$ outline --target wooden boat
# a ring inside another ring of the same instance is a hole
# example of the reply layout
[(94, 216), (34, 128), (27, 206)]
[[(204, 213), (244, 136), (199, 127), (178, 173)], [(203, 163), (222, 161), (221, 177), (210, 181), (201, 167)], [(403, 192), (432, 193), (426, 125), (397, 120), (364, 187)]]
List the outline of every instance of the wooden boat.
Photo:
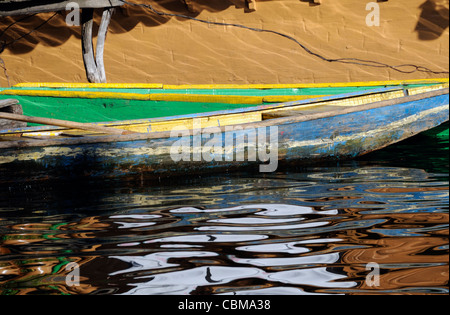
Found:
[[(145, 173), (149, 176), (161, 177), (254, 168), (258, 167), (261, 172), (275, 171), (279, 163), (311, 164), (323, 161), (350, 159), (384, 147), (440, 125), (449, 119), (449, 79), (394, 82), (377, 82), (312, 85), (265, 86), (159, 86), (31, 84), (0, 90), (0, 102), (16, 103), (5, 99), (15, 99), (21, 104), (25, 115), (41, 116), (34, 120), (19, 115), (14, 120), (53, 124), (60, 127), (45, 125), (32, 125), (25, 127), (0, 130), (0, 181), (12, 180), (19, 175), (30, 178), (67, 177), (112, 177)], [(105, 117), (110, 118), (107, 122), (98, 122)], [(49, 121), (41, 117), (60, 120)]]

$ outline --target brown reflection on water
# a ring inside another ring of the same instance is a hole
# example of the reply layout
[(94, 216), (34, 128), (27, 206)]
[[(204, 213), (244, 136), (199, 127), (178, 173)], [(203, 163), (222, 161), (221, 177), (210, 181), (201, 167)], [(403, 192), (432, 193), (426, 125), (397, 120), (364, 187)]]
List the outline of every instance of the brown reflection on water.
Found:
[(69, 262), (74, 262), (81, 266), (97, 258), (98, 257), (67, 257), (63, 259), (56, 257), (48, 257), (44, 258), (31, 258), (27, 260), (0, 262), (0, 275), (13, 280), (6, 281), (0, 281), (0, 287), (3, 287), (2, 294), (15, 295), (70, 295), (89, 294), (99, 289), (92, 285), (89, 278), (81, 274), (79, 280), (79, 285), (67, 285), (67, 280), (72, 278), (71, 273), (73, 269), (65, 269)]
[[(0, 276), (8, 280), (0, 282), (0, 288), (4, 288), (2, 294), (25, 295), (33, 294), (48, 295), (69, 295), (88, 294), (100, 289), (92, 284), (87, 274), (80, 274), (79, 285), (68, 285), (67, 280), (72, 278), (73, 268), (65, 268), (71, 263), (76, 263), (79, 268), (95, 260), (98, 256), (85, 256), (85, 253), (94, 253), (101, 248), (102, 244), (94, 244), (78, 249), (74, 257), (69, 254), (75, 251), (71, 249), (71, 242), (95, 238), (94, 231), (104, 231), (110, 225), (100, 222), (101, 218), (97, 216), (81, 218), (78, 222), (53, 224), (39, 223), (12, 224), (9, 229), (15, 233), (1, 235), (2, 241), (0, 247), (0, 259), (5, 255), (24, 257), (19, 259), (0, 261)], [(62, 244), (68, 241), (65, 246), (57, 245), (53, 242)]]
[(412, 193), (417, 192), (438, 191), (448, 191), (450, 187), (446, 186), (448, 187), (417, 187), (411, 188), (413, 187), (403, 188), (399, 187), (379, 188), (370, 189), (366, 190), (369, 192), (386, 193), (408, 193), (408, 192)]
[[(117, 222), (134, 224), (141, 223), (132, 216), (87, 216), (75, 221), (57, 224), (35, 223), (15, 224), (10, 227), (14, 233), (4, 235), (0, 255), (25, 256), (29, 258), (0, 261), (0, 274), (5, 280), (0, 281), (4, 294), (95, 294), (107, 290), (117, 293), (125, 293), (128, 287), (143, 281), (135, 277), (111, 277), (109, 274), (129, 268), (126, 264), (108, 258), (109, 253), (116, 253), (128, 238), (140, 246), (132, 248), (145, 254), (168, 250), (162, 248), (166, 243), (138, 242), (151, 238), (173, 235), (181, 231), (192, 233), (188, 226), (203, 226), (212, 218), (207, 212), (183, 221), (168, 217), (168, 209), (151, 212), (157, 226), (159, 219), (162, 226), (149, 230), (141, 230), (139, 224), (121, 232)], [(348, 222), (378, 220), (376, 225), (370, 228), (337, 229), (325, 235), (310, 235), (299, 240), (316, 240), (304, 246), (309, 252), (304, 255), (317, 256), (340, 253), (337, 261), (304, 268), (326, 266), (331, 274), (345, 275), (342, 281), (355, 281), (356, 285), (351, 288), (340, 288), (340, 281), (334, 282), (334, 289), (347, 294), (409, 294), (401, 290), (415, 289), (414, 294), (429, 294), (433, 292), (417, 292), (418, 288), (444, 288), (448, 286), (448, 251), (442, 248), (448, 245), (448, 227), (430, 231), (426, 228), (445, 224), (449, 219), (448, 213), (391, 213), (376, 214), (376, 208), (340, 208), (339, 219), (332, 220), (331, 225)], [(243, 278), (228, 284), (210, 282), (208, 286), (198, 287), (197, 292), (209, 293), (220, 292), (235, 287), (241, 290), (246, 288), (272, 289), (281, 284), (268, 281)], [(164, 269), (153, 274), (176, 271), (187, 268), (230, 264), (224, 255), (219, 258), (202, 259), (186, 256), (187, 265)], [(381, 265), (380, 286), (370, 287), (364, 280), (369, 271), (365, 268), (369, 262)], [(71, 271), (65, 268), (69, 262), (76, 262), (80, 267), (81, 273), (80, 286), (68, 286), (65, 281)], [(233, 251), (238, 244), (224, 241), (219, 247), (204, 243), (197, 244), (202, 250), (215, 251), (220, 255), (227, 248)], [(280, 259), (297, 256), (261, 252), (249, 257), (261, 259)], [(272, 236), (274, 244), (296, 242), (300, 239), (288, 234), (278, 239)], [(294, 268), (293, 266), (265, 266), (264, 271), (273, 273)], [(330, 293), (328, 289), (311, 286), (299, 286), (311, 292)], [(331, 238), (337, 240), (331, 243), (321, 242), (321, 238)], [(64, 240), (68, 241), (64, 250), (58, 244)], [(227, 218), (227, 213), (213, 218)], [(398, 235), (388, 233), (393, 230), (400, 231)], [(81, 240), (85, 241), (80, 245), (72, 245)], [(402, 236), (402, 232), (413, 235)], [(160, 219), (165, 216), (168, 220)]]
[[(408, 294), (408, 292), (401, 292), (411, 288), (443, 288), (448, 287), (449, 272), (448, 267), (449, 263), (448, 248), (448, 224), (441, 229), (430, 232), (416, 232), (422, 234), (412, 237), (390, 236), (385, 234), (381, 234), (383, 230), (402, 229), (410, 229), (418, 230), (438, 224), (445, 224), (449, 222), (449, 215), (445, 213), (412, 213), (408, 214), (392, 214), (381, 216), (389, 220), (384, 224), (376, 228), (382, 238), (378, 239), (372, 237), (368, 239), (366, 235), (347, 233), (347, 239), (364, 246), (364, 248), (349, 250), (342, 253), (342, 263), (347, 266), (342, 268), (349, 278), (362, 278), (368, 274), (367, 263), (377, 263), (381, 269), (379, 281), (379, 286), (370, 286), (367, 281), (359, 281), (358, 290), (353, 290), (348, 294)], [(375, 218), (379, 216), (373, 215), (367, 217)], [(431, 292), (422, 292), (422, 294), (431, 294)], [(421, 293), (417, 291), (413, 294)]]

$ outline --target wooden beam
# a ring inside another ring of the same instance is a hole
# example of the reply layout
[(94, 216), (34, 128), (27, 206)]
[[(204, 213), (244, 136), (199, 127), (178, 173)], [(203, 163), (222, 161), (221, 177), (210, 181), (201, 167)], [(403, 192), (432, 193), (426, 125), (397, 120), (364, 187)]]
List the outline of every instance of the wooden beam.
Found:
[(46, 12), (65, 11), (68, 4), (74, 2), (79, 5), (80, 9), (87, 8), (107, 8), (119, 6), (125, 4), (119, 0), (73, 0), (69, 1), (47, 0), (2, 0), (0, 3), (0, 16), (22, 15)]
[(256, 0), (246, 0), (247, 8), (251, 11), (255, 11), (256, 9)]
[(281, 111), (271, 112), (266, 112), (262, 114), (262, 119), (264, 120), (278, 118), (285, 117), (298, 116), (303, 115), (305, 114), (297, 110), (279, 110)]
[(94, 9), (82, 9), (81, 19), (82, 25), (82, 52), (87, 78), (90, 83), (107, 83), (103, 57), (104, 55), (104, 48), (108, 29), (114, 9), (115, 8), (105, 8), (102, 15), (102, 19), (99, 28), (96, 49), (94, 53), (93, 40), (93, 25)]
[(99, 27), (97, 41), (96, 52), (96, 60), (98, 79), (98, 83), (107, 83), (106, 75), (103, 57), (104, 55), (104, 48), (107, 34), (109, 25), (113, 14), (115, 9), (113, 8), (105, 8), (102, 15), (102, 19)]
[[(8, 99), (4, 100), (0, 100), (0, 114), (3, 113), (8, 113), (21, 115), (23, 114), (23, 110), (21, 106), (18, 101), (19, 100), (13, 99)], [(10, 120), (0, 119), (0, 130), (18, 128), (26, 127), (27, 123), (23, 122), (12, 121)]]
[(4, 107), (8, 107), (10, 106), (17, 105), (19, 103), (18, 100), (14, 99), (7, 99), (3, 100), (0, 100), (0, 109)]
[(100, 80), (97, 74), (97, 66), (95, 60), (94, 50), (93, 45), (93, 33), (92, 35), (94, 9), (87, 8), (82, 10), (81, 18), (82, 28), (81, 32), (82, 34), (82, 52), (85, 69), (87, 78), (90, 83), (96, 83)]

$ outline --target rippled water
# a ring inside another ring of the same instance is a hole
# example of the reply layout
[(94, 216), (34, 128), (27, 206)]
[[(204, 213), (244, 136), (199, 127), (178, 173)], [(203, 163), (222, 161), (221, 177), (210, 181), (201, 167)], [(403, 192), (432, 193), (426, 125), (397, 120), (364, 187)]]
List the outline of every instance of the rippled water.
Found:
[(448, 180), (448, 134), (440, 137), (422, 135), (356, 161), (302, 169), (285, 169), (270, 175), (248, 174), (244, 173), (181, 179), (156, 183), (147, 181), (145, 177), (125, 180), (75, 183), (19, 183), (0, 186), (0, 294), (280, 294), (448, 294), (449, 243), (448, 238), (449, 185)]

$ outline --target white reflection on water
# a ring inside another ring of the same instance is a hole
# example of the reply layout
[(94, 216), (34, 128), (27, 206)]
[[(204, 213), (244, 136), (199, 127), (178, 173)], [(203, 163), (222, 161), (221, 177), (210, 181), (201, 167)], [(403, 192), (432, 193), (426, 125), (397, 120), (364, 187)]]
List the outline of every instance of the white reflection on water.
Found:
[(202, 209), (190, 207), (184, 207), (176, 209), (170, 210), (171, 213), (202, 213), (229, 212), (245, 210), (259, 210), (256, 214), (260, 215), (269, 216), (291, 216), (310, 214), (332, 215), (336, 215), (338, 213), (337, 210), (317, 211), (310, 207), (301, 206), (288, 204), (252, 204), (250, 205), (244, 205), (235, 207), (215, 209)]
[[(195, 290), (199, 286), (217, 285), (229, 283), (235, 280), (256, 278), (285, 284), (308, 285), (329, 288), (337, 286), (335, 282), (339, 280), (339, 287), (344, 288), (356, 287), (357, 283), (352, 281), (341, 281), (347, 277), (327, 271), (325, 267), (317, 268), (313, 268), (275, 272), (266, 272), (259, 268), (247, 267), (238, 267), (204, 266), (190, 269), (141, 277), (141, 279), (145, 278), (149, 278), (148, 282), (134, 284), (134, 288), (125, 293), (127, 295), (152, 295), (161, 294), (165, 295), (172, 294), (188, 294)], [(148, 260), (136, 257), (136, 260), (130, 260), (130, 257), (115, 257), (134, 264), (147, 262)], [(282, 289), (285, 293), (296, 294), (304, 294), (305, 292), (301, 290), (289, 288)], [(154, 266), (151, 262), (147, 267), (152, 269)], [(264, 291), (257, 290), (257, 294), (263, 294)], [(278, 288), (265, 293), (281, 290)], [(128, 269), (123, 272), (130, 272), (135, 270)]]
[(300, 257), (278, 258), (257, 258), (255, 259), (239, 258), (235, 256), (229, 256), (230, 260), (237, 263), (264, 267), (281, 266), (286, 266), (299, 265), (301, 268), (301, 265), (322, 264), (330, 264), (338, 262), (339, 258), (339, 253), (332, 253), (328, 254), (305, 256)]
[[(248, 292), (268, 293), (280, 290), (296, 294), (306, 294), (304, 290), (285, 287), (280, 284), (311, 285), (326, 288), (336, 287), (336, 281), (347, 277), (328, 270), (325, 266), (339, 262), (340, 252), (318, 252), (313, 255), (310, 245), (338, 244), (343, 239), (326, 237), (293, 241), (273, 239), (278, 231), (299, 231), (308, 228), (323, 227), (331, 224), (329, 218), (338, 214), (337, 210), (318, 211), (311, 207), (282, 204), (253, 204), (227, 208), (207, 209), (184, 207), (168, 210), (172, 215), (181, 215), (183, 225), (191, 226), (192, 232), (185, 232), (180, 235), (171, 235), (143, 241), (142, 244), (160, 244), (159, 248), (173, 249), (174, 251), (153, 253), (143, 256), (110, 256), (129, 264), (129, 268), (112, 273), (111, 277), (120, 274), (133, 276), (137, 283), (133, 283), (134, 288), (126, 294), (189, 294), (199, 288), (213, 285), (215, 287), (235, 281), (251, 281), (251, 279), (261, 279), (277, 284), (277, 288), (258, 288), (254, 285), (250, 286)], [(216, 266), (222, 255), (215, 244), (212, 252), (206, 250), (210, 245), (219, 243), (235, 249), (233, 254), (225, 254), (230, 266)], [(338, 288), (348, 288), (356, 285), (355, 281), (339, 281)], [(265, 253), (281, 254), (289, 256), (261, 257)], [(240, 257), (240, 253), (254, 253), (255, 257)], [(226, 292), (225, 288), (217, 288), (217, 293)], [(116, 216), (115, 219), (126, 219), (126, 216)], [(194, 260), (201, 266), (193, 265)], [(198, 252), (198, 247), (206, 249)], [(215, 233), (197, 233), (215, 231)], [(150, 280), (142, 282), (143, 278)], [(161, 270), (166, 268), (168, 272)]]
[(268, 235), (241, 234), (205, 234), (207, 235), (201, 234), (194, 235), (186, 235), (169, 237), (159, 238), (155, 240), (145, 241), (144, 244), (159, 243), (165, 242), (196, 243), (205, 243), (214, 242), (219, 243), (226, 242), (237, 243), (241, 242), (262, 240), (268, 238)]
[(121, 270), (110, 274), (113, 275), (128, 273), (133, 273), (138, 271), (147, 270), (151, 270), (171, 267), (178, 266), (178, 264), (169, 263), (168, 260), (172, 258), (201, 257), (211, 257), (219, 255), (213, 252), (191, 251), (183, 252), (160, 252), (151, 254), (144, 256), (112, 256), (109, 258), (115, 258), (131, 264), (133, 266), (125, 270)]
[[(268, 231), (277, 230), (282, 230), (301, 229), (315, 227), (324, 226), (330, 223), (326, 221), (321, 222), (313, 222), (300, 224), (290, 225), (280, 225), (258, 226), (211, 226), (199, 227), (195, 230), (204, 231), (259, 231), (270, 230)], [(270, 220), (266, 221), (269, 222)]]
[(342, 239), (328, 239), (320, 238), (316, 239), (309, 240), (292, 242), (278, 243), (272, 243), (257, 245), (253, 245), (237, 247), (236, 250), (248, 252), (263, 253), (279, 253), (298, 254), (312, 251), (306, 247), (296, 246), (299, 244), (329, 243), (337, 243), (343, 241)]

